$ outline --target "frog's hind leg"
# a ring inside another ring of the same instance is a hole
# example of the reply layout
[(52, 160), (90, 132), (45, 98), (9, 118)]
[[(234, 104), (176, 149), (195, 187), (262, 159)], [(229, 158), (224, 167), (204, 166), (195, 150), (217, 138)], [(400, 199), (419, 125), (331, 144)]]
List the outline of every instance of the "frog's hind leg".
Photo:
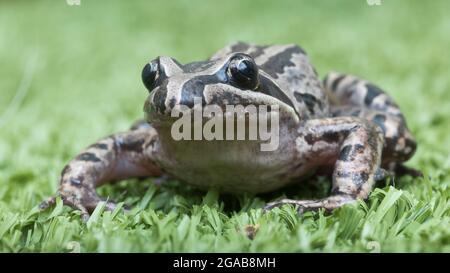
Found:
[(331, 92), (332, 96), (336, 97), (338, 105), (351, 106), (376, 110), (404, 119), (403, 115), (398, 106), (390, 96), (379, 87), (365, 80), (352, 75), (342, 74), (335, 72), (331, 72), (324, 78), (323, 82), (326, 90)]
[(335, 72), (330, 72), (324, 80), (324, 86), (334, 99), (334, 104), (331, 108), (332, 115), (336, 117), (343, 116), (353, 116), (363, 118), (375, 123), (383, 130), (385, 141), (383, 152), (382, 166), (390, 171), (399, 175), (408, 174), (414, 176), (421, 176), (421, 172), (402, 165), (402, 163), (412, 157), (416, 149), (416, 142), (408, 128), (404, 117), (398, 106), (390, 96), (377, 86), (367, 81), (351, 75), (340, 74)]
[[(128, 132), (116, 134), (100, 140), (89, 147), (77, 156), (65, 166), (61, 174), (60, 183), (57, 195), (60, 196), (64, 204), (81, 211), (83, 219), (87, 219), (89, 215), (96, 207), (99, 202), (105, 200), (97, 195), (96, 188), (106, 183), (131, 178), (154, 176), (159, 176), (163, 173), (152, 160), (152, 150), (157, 138), (157, 132), (149, 125), (147, 126), (141, 125)], [(48, 199), (40, 204), (40, 209), (45, 209), (55, 203), (55, 197)], [(111, 201), (106, 201), (106, 210), (112, 210), (116, 207), (115, 203)]]
[(330, 196), (319, 200), (296, 200), (286, 199), (270, 203), (265, 207), (268, 209), (285, 204), (297, 205), (299, 212), (311, 210), (323, 209), (330, 211), (347, 203), (360, 199), (366, 199), (371, 191), (374, 184), (380, 174), (381, 154), (384, 141), (382, 130), (374, 124), (364, 119), (353, 117), (338, 117), (332, 118), (309, 120), (299, 129), (299, 136), (297, 140), (297, 149), (302, 156), (303, 163), (312, 168), (334, 164), (332, 192)]

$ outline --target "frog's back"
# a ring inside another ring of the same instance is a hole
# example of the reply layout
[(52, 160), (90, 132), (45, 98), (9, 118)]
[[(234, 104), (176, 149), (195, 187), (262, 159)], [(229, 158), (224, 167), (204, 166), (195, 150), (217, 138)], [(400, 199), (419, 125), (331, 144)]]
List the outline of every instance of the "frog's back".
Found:
[(310, 62), (308, 57), (302, 48), (294, 44), (284, 45), (258, 45), (239, 42), (230, 45), (220, 50), (210, 58), (212, 59), (219, 58), (235, 52), (240, 52), (248, 54), (254, 59), (263, 75), (273, 80), (292, 102), (292, 104), (300, 115), (305, 118), (322, 117), (328, 116), (329, 110), (328, 100), (316, 71)]

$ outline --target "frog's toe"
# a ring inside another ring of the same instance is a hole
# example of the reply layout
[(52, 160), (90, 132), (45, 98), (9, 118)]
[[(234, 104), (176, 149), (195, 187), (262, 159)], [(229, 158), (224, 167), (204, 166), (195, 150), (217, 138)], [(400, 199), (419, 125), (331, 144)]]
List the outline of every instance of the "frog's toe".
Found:
[(117, 205), (117, 203), (108, 201), (109, 202), (106, 202), (105, 206), (105, 210), (110, 211), (112, 211), (116, 209)]
[[(75, 204), (71, 203), (72, 204), (66, 204), (77, 210), (81, 211), (81, 218), (83, 222), (87, 222), (89, 220), (90, 216), (97, 206), (101, 201), (99, 201), (94, 204), (95, 203), (91, 203), (86, 206), (80, 203)], [(117, 208), (117, 204), (115, 202), (111, 201), (104, 201), (105, 203), (105, 211), (112, 211), (116, 209)], [(122, 209), (126, 210), (126, 207)]]
[(56, 197), (51, 197), (41, 202), (38, 207), (41, 211), (45, 211), (46, 210), (50, 207), (54, 205), (56, 202)]
[(68, 206), (76, 210), (79, 210), (81, 213), (81, 219), (85, 222), (87, 222), (89, 218), (90, 214), (89, 213), (90, 209), (81, 202), (80, 201), (79, 199), (75, 198), (72, 197), (74, 196), (66, 197), (61, 196), (62, 198), (63, 204)]
[(375, 173), (374, 176), (374, 181), (378, 182), (387, 179), (387, 178), (392, 176), (392, 173), (382, 168), (378, 168)]
[[(64, 205), (66, 205), (74, 209), (81, 211), (81, 218), (86, 222), (89, 218), (89, 213), (88, 208), (87, 208), (80, 203), (77, 199), (73, 198), (73, 196), (65, 197), (61, 195), (60, 196), (62, 201)], [(48, 209), (52, 206), (56, 204), (56, 196), (47, 199), (40, 203), (38, 207), (42, 211), (44, 211)]]
[(308, 211), (317, 211), (323, 209), (328, 212), (330, 212), (335, 209), (345, 204), (350, 203), (356, 200), (354, 197), (347, 195), (335, 195), (325, 198), (317, 200), (302, 200), (284, 199), (277, 201), (269, 203), (264, 207), (265, 211), (288, 204), (293, 205), (297, 207), (297, 211), (300, 215)]
[[(100, 198), (96, 197), (92, 198), (86, 198), (86, 195), (82, 198), (77, 198), (76, 195), (70, 195), (62, 193), (58, 196), (60, 196), (63, 204), (81, 212), (81, 219), (85, 222), (87, 222), (91, 214), (95, 209), (99, 203), (99, 202), (104, 201), (105, 203), (105, 211), (112, 211), (116, 209), (118, 205), (114, 202), (107, 199)], [(38, 207), (42, 211), (44, 211), (56, 204), (56, 197), (51, 197), (41, 202)], [(123, 205), (123, 211), (129, 211), (130, 207), (126, 205)]]
[(300, 200), (286, 199), (282, 199), (280, 200), (268, 203), (264, 208), (265, 211), (268, 211), (274, 208), (283, 206), (288, 204), (296, 206), (302, 206), (312, 201)]
[(289, 199), (283, 199), (283, 200), (271, 202), (266, 204), (263, 209), (266, 212), (272, 210), (274, 208), (284, 206), (282, 205), (287, 204), (282, 202)]
[[(88, 209), (81, 204), (81, 203), (77, 202), (71, 198), (65, 198), (62, 195), (61, 198), (63, 204), (69, 206), (73, 208), (81, 211), (81, 215), (83, 220), (87, 221), (89, 217)], [(41, 211), (44, 211), (48, 209), (56, 204), (56, 196), (53, 196), (41, 202), (38, 207)]]
[[(116, 202), (108, 200), (102, 200), (106, 203), (105, 206), (105, 210), (109, 211), (113, 211), (117, 208), (118, 204)], [(131, 206), (124, 204), (123, 203), (122, 208), (123, 210), (127, 212), (131, 210)]]

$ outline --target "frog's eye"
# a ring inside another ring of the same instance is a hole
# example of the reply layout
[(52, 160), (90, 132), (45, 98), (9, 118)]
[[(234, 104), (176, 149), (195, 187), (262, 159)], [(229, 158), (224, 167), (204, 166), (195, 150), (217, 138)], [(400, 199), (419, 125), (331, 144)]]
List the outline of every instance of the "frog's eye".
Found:
[(141, 74), (142, 80), (146, 88), (150, 91), (152, 91), (156, 86), (158, 81), (159, 75), (160, 77), (159, 61), (155, 59), (156, 60), (153, 60), (149, 63), (145, 65), (143, 69)]
[(230, 60), (228, 68), (228, 73), (230, 77), (231, 82), (239, 86), (239, 87), (253, 90), (258, 87), (258, 68), (256, 64), (252, 58), (248, 55), (240, 53), (232, 57)]

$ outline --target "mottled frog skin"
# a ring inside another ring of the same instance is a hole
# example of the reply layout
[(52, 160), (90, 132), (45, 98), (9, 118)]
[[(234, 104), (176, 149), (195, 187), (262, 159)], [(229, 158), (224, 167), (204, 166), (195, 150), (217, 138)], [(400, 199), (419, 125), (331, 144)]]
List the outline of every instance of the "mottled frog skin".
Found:
[[(317, 200), (279, 200), (267, 205), (266, 210), (284, 204), (292, 204), (298, 207), (299, 212), (322, 208), (330, 210), (355, 200), (367, 198), (375, 182), (384, 178), (387, 172), (407, 171), (411, 174), (421, 174), (400, 164), (409, 159), (416, 151), (416, 142), (407, 127), (405, 119), (396, 103), (382, 89), (367, 81), (354, 76), (330, 72), (322, 82), (304, 50), (297, 45), (279, 45), (263, 46), (239, 42), (223, 48), (206, 61), (195, 62), (182, 65), (172, 58), (161, 56), (148, 63), (143, 69), (142, 77), (149, 94), (144, 107), (147, 120), (136, 122), (129, 131), (112, 135), (102, 139), (87, 148), (66, 165), (61, 174), (60, 185), (57, 193), (66, 205), (80, 210), (86, 219), (102, 198), (97, 195), (96, 188), (106, 183), (137, 177), (156, 177), (168, 175), (186, 183), (205, 189), (213, 187), (225, 192), (240, 193), (262, 193), (272, 191), (293, 183), (297, 183), (317, 170), (328, 170), (332, 176), (332, 189), (329, 197)], [(182, 105), (193, 108), (195, 96), (201, 98), (203, 105), (278, 105), (280, 110), (279, 147), (274, 151), (260, 151), (258, 141), (239, 141), (173, 140), (169, 130), (175, 120), (170, 114), (175, 107)], [(43, 202), (40, 208), (45, 209), (56, 201), (54, 196)], [(109, 200), (106, 206), (110, 210), (115, 208), (115, 203)]]

